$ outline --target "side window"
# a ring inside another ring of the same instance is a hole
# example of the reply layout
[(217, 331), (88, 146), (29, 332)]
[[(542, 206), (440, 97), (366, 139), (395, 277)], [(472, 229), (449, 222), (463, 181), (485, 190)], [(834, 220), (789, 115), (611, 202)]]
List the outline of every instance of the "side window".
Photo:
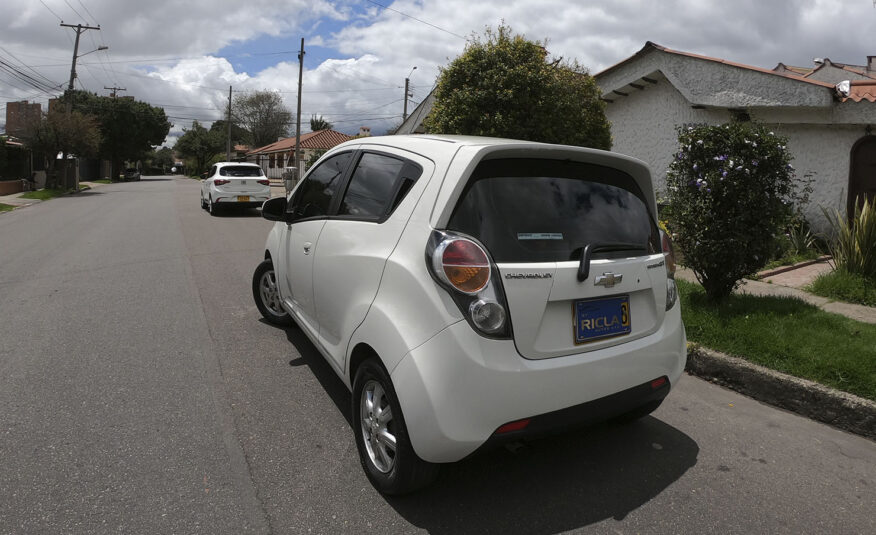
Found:
[(360, 159), (353, 173), (339, 209), (339, 215), (348, 215), (356, 217), (379, 219), (394, 209), (420, 173), (419, 166), (401, 159), (381, 154), (365, 153)]
[(215, 175), (217, 170), (217, 166), (213, 165), (210, 169), (207, 176), (210, 177), (214, 176)]
[(333, 197), (350, 162), (352, 153), (348, 152), (331, 157), (310, 172), (297, 189), (290, 204), (289, 209), (297, 218), (306, 218), (327, 215)]

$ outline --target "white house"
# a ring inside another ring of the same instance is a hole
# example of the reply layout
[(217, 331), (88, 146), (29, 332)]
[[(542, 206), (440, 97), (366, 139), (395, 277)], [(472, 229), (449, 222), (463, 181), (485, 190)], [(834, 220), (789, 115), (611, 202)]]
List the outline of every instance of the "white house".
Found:
[(606, 102), (606, 115), (611, 124), (614, 151), (630, 155), (647, 162), (654, 173), (659, 191), (665, 187), (665, 175), (673, 154), (677, 151), (677, 127), (696, 124), (718, 124), (734, 120), (755, 120), (787, 138), (798, 178), (809, 174), (814, 180), (810, 203), (803, 211), (814, 229), (825, 229), (826, 223), (819, 207), (847, 210), (855, 195), (866, 194), (876, 198), (876, 136), (871, 135), (871, 125), (876, 123), (876, 74), (871, 69), (874, 57), (869, 57), (867, 66), (853, 66), (821, 60), (811, 69), (780, 65), (770, 70), (674, 50), (649, 42), (634, 55), (595, 75)]

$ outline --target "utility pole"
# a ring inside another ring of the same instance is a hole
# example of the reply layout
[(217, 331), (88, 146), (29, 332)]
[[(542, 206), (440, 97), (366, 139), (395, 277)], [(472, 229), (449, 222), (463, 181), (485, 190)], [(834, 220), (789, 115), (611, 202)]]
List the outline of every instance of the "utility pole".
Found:
[[(72, 113), (73, 105), (73, 97), (74, 81), (76, 77), (76, 62), (78, 55), (78, 50), (81, 33), (86, 30), (92, 29), (99, 30), (99, 27), (84, 26), (80, 24), (75, 25), (65, 24), (61, 22), (60, 26), (74, 28), (76, 32), (76, 36), (72, 60), (71, 72), (68, 86), (66, 108), (66, 113), (69, 117)], [(63, 153), (64, 177), (64, 187), (67, 188), (68, 176), (68, 170), (67, 153), (65, 149)], [(78, 175), (75, 175), (73, 187), (78, 190)]]
[(117, 98), (117, 92), (120, 91), (126, 91), (126, 88), (116, 87), (108, 87), (104, 86), (104, 89), (109, 90), (111, 91), (110, 96), (110, 97), (114, 99)]
[(296, 166), (298, 169), (298, 177), (296, 177), (296, 181), (300, 179), (303, 172), (303, 166), (301, 161), (300, 142), (301, 118), (302, 85), (303, 69), (303, 59), (305, 54), (304, 47), (304, 38), (301, 38), (301, 48), (298, 56), (299, 62), (299, 70), (298, 93), (297, 103), (296, 126), (296, 133), (295, 156)]
[(405, 78), (404, 99), (403, 122), (407, 117), (408, 102), (409, 94), (409, 78)]
[(408, 106), (408, 99), (414, 95), (409, 90), (409, 79), (413, 72), (418, 67), (414, 66), (409, 74), (405, 79), (404, 98), (403, 121), (406, 120), (408, 113), (407, 114)]
[(68, 93), (66, 110), (68, 115), (72, 112), (73, 100), (72, 92), (74, 88), (74, 81), (76, 77), (76, 63), (78, 55), (78, 50), (81, 33), (88, 29), (100, 30), (100, 26), (94, 27), (88, 26), (84, 26), (80, 24), (74, 25), (66, 24), (62, 22), (59, 26), (75, 28), (76, 36), (72, 61), (71, 72), (68, 87)]
[(231, 161), (231, 115), (232, 93), (232, 86), (229, 86), (228, 108), (227, 111), (227, 133), (226, 156), (226, 161)]

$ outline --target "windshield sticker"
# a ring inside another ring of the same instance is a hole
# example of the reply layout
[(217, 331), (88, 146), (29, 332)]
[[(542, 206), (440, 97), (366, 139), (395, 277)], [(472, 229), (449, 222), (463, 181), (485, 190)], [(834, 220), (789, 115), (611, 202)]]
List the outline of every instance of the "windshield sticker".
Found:
[(563, 240), (563, 233), (517, 233), (517, 240)]

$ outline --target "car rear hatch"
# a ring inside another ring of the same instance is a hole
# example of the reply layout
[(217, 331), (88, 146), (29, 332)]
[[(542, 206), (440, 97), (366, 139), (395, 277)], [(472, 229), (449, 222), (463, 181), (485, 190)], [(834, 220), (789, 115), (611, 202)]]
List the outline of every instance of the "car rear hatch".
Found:
[(223, 192), (232, 193), (240, 193), (244, 194), (248, 193), (261, 192), (268, 188), (270, 184), (259, 183), (260, 180), (264, 182), (268, 180), (264, 175), (259, 167), (249, 166), (224, 166), (219, 169), (219, 177), (217, 177), (217, 181), (227, 180), (228, 182), (216, 185), (217, 189)]
[(601, 163), (543, 158), (500, 158), (481, 161), (471, 174), (447, 223), (448, 230), (472, 236), (486, 247), (501, 276), (516, 347), (522, 356), (529, 359), (550, 358), (591, 351), (640, 339), (658, 330), (665, 314), (667, 276), (658, 230), (652, 215), (653, 195), (647, 170), (641, 167), (648, 188), (642, 189), (643, 174), (634, 178), (626, 171), (607, 164), (612, 157), (601, 156)]

